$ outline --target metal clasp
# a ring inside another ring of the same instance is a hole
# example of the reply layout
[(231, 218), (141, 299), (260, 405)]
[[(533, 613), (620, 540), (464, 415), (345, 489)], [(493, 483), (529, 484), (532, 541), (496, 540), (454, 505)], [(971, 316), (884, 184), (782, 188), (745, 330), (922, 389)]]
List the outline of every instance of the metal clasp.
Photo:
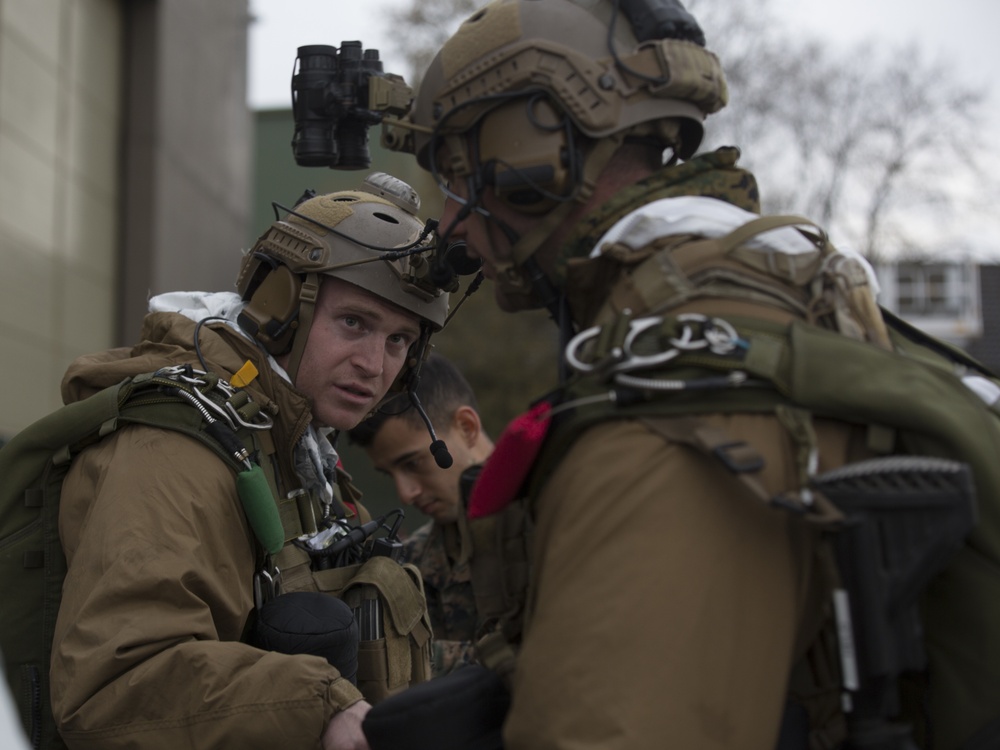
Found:
[(255, 606), (258, 610), (269, 601), (273, 599), (281, 593), (281, 570), (271, 563), (271, 571), (265, 567), (255, 573), (253, 581), (253, 589)]
[(652, 367), (666, 363), (683, 353), (705, 349), (716, 355), (727, 355), (740, 346), (746, 346), (733, 326), (726, 320), (697, 313), (686, 313), (677, 316), (675, 322), (680, 328), (679, 335), (666, 339), (671, 348), (649, 355), (638, 354), (635, 350), (637, 341), (641, 335), (650, 329), (662, 326), (665, 320), (661, 315), (633, 321), (624, 343), (624, 355), (622, 361), (611, 369), (616, 373)]
[[(241, 427), (253, 430), (267, 430), (273, 426), (273, 420), (263, 411), (257, 412), (257, 421), (251, 422), (245, 420), (230, 402), (239, 391), (224, 379), (213, 376), (209, 379), (207, 371), (194, 369), (188, 365), (175, 365), (162, 368), (155, 375), (177, 382), (177, 393), (198, 408), (209, 422), (222, 419), (234, 432)], [(224, 399), (221, 403), (207, 395), (205, 389), (213, 387), (224, 395)]]
[(567, 361), (571, 367), (579, 372), (584, 373), (591, 372), (598, 368), (598, 363), (592, 363), (584, 362), (579, 353), (580, 349), (588, 342), (598, 336), (601, 331), (601, 327), (596, 326), (584, 330), (572, 338), (567, 345), (564, 353)]
[(584, 347), (603, 333), (603, 328), (599, 326), (588, 328), (571, 339), (565, 350), (565, 357), (570, 366), (582, 373), (588, 373), (606, 367), (610, 373), (616, 374), (661, 365), (674, 359), (683, 353), (705, 349), (716, 355), (725, 355), (747, 345), (730, 323), (726, 320), (697, 313), (686, 313), (677, 316), (674, 320), (678, 328), (676, 335), (665, 340), (669, 347), (648, 356), (636, 352), (638, 340), (650, 330), (660, 328), (670, 320), (661, 315), (629, 320), (623, 342), (620, 346), (612, 346), (603, 358), (593, 361), (586, 361), (583, 354)]

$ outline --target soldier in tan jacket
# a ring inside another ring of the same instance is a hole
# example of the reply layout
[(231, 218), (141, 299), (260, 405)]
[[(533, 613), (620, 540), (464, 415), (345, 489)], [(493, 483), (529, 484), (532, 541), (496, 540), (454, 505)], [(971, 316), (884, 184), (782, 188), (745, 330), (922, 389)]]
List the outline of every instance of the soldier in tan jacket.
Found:
[[(263, 552), (242, 511), (232, 470), (205, 446), (180, 433), (140, 425), (126, 426), (83, 452), (74, 462), (63, 486), (59, 529), (69, 568), (53, 646), (51, 699), (61, 735), (70, 748), (366, 748), (359, 724), (370, 705), (362, 691), (320, 656), (269, 652), (245, 643), (260, 576), (281, 577), (284, 591), (325, 591), (324, 571), (314, 572), (304, 545), (327, 523), (368, 520), (329, 440), (331, 431), (351, 429), (381, 402), (391, 388), (405, 389), (432, 332), (441, 328), (447, 311), (447, 296), (412, 273), (411, 259), (380, 260), (381, 251), (411, 247), (418, 256), (433, 247), (409, 188), (384, 176), (381, 183), (366, 182), (362, 189), (311, 198), (274, 223), (243, 261), (236, 294), (177, 293), (153, 297), (139, 344), (77, 359), (62, 384), (65, 401), (74, 401), (129, 376), (182, 365), (215, 373), (245, 389), (274, 423), (260, 438), (261, 462), (271, 477), (287, 542), (274, 556)], [(426, 677), (429, 629), (413, 618), (413, 658), (389, 663), (396, 689)], [(419, 586), (414, 583), (410, 597), (421, 604)]]
[[(795, 268), (820, 266), (821, 249), (793, 226), (777, 230), (734, 265), (710, 248), (759, 214), (758, 187), (731, 147), (696, 156), (705, 117), (724, 107), (728, 96), (723, 70), (694, 18), (676, 1), (493, 0), (466, 20), (430, 64), (411, 112), (412, 138), (396, 141), (435, 176), (448, 198), (440, 224), (443, 235), (467, 241), (505, 311), (545, 306), (562, 331), (563, 386), (507, 429), (473, 490), (469, 510), (472, 526), (494, 529), (473, 538), (501, 541), (472, 555), (477, 602), (493, 602), (497, 630), (481, 649), (482, 660), (508, 678), (513, 700), (503, 731), (507, 750), (653, 748), (773, 750), (785, 712), (805, 711), (817, 747), (835, 747), (845, 736), (836, 674), (813, 674), (803, 667), (831, 622), (819, 556), (819, 532), (797, 512), (778, 510), (745, 489), (739, 475), (752, 472), (760, 496), (785, 498), (800, 511), (809, 506), (808, 477), (865, 454), (864, 441), (845, 420), (818, 419), (789, 407), (774, 389), (741, 390), (746, 343), (727, 319), (733, 316), (779, 327), (797, 319), (819, 322), (823, 283), (797, 286)], [(886, 342), (862, 260), (848, 258), (852, 308), (830, 327), (881, 346)], [(490, 562), (493, 578), (476, 576), (478, 561)]]

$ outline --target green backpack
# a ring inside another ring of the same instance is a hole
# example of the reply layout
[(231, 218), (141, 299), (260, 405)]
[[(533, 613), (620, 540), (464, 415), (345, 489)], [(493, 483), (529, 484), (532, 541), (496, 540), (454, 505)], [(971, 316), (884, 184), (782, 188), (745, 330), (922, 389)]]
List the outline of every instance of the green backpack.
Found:
[[(865, 425), (869, 449), (878, 455), (940, 458), (967, 465), (974, 487), (977, 521), (958, 551), (919, 597), (931, 688), (922, 707), (937, 748), (1000, 748), (1000, 378), (962, 351), (929, 336), (875, 305), (860, 266), (835, 250), (823, 232), (801, 218), (771, 216), (749, 222), (727, 236), (714, 239), (684, 237), (621, 252), (611, 245), (598, 257), (570, 261), (569, 272), (577, 297), (569, 302), (596, 323), (569, 342), (566, 358), (576, 372), (554, 402), (558, 413), (530, 481), (534, 497), (564, 453), (587, 427), (607, 419), (684, 420), (691, 426), (701, 412), (799, 413)], [(814, 254), (787, 255), (755, 249), (746, 243), (762, 233), (783, 226), (795, 226), (817, 248)], [(686, 312), (706, 298), (718, 317)], [(695, 445), (724, 460), (726, 445)], [(767, 310), (780, 309), (791, 322), (782, 322)], [(694, 443), (690, 438), (674, 434), (671, 439)], [(610, 300), (596, 309), (593, 300)]]
[(248, 395), (211, 374), (180, 365), (129, 378), (86, 399), (58, 409), (21, 431), (0, 449), (0, 576), (4, 581), (4, 602), (0, 612), (0, 648), (3, 654), (5, 674), (32, 748), (63, 748), (51, 711), (49, 692), (50, 651), (67, 568), (58, 533), (59, 504), (62, 484), (71, 462), (79, 452), (127, 424), (139, 424), (178, 431), (204, 443), (235, 471), (238, 492), (252, 529), (264, 549), (275, 554), (284, 543), (282, 527), (268, 482), (260, 466), (249, 459), (255, 450), (255, 432), (270, 427), (270, 421)]

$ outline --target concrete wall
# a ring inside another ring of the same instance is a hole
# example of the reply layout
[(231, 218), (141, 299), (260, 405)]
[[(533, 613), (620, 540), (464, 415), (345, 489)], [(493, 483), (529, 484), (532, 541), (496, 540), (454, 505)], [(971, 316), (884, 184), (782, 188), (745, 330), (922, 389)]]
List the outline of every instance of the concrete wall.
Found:
[(116, 238), (120, 186), (117, 155), (121, 114), (122, 16), (118, 1), (110, 0), (0, 0), (0, 269), (0, 349), (3, 353), (0, 395), (0, 435), (14, 431), (58, 404), (58, 382), (67, 363), (79, 353), (111, 345), (115, 326)]
[(246, 71), (248, 11), (246, 0), (132, 0), (123, 4), (127, 18), (126, 44), (129, 63), (126, 87), (127, 104), (124, 139), (126, 193), (124, 205), (121, 341), (134, 340), (150, 294), (182, 289), (233, 290), (248, 221), (251, 187), (252, 118), (246, 103)]
[(0, 0), (0, 352), (0, 440), (61, 404), (57, 385), (69, 362), (78, 355), (135, 340), (148, 294), (182, 288), (232, 289), (247, 231), (251, 190), (252, 119), (246, 104), (248, 0)]

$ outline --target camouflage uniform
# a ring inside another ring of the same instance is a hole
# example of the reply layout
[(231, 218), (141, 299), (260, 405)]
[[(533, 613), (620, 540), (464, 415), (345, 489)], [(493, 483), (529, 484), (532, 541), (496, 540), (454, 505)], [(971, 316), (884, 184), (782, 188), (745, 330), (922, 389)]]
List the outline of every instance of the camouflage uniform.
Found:
[(475, 656), (474, 642), (478, 625), (468, 563), (458, 562), (458, 527), (454, 524), (441, 524), (431, 521), (418, 529), (408, 537), (404, 545), (403, 560), (414, 564), (419, 568), (423, 581), (433, 631), (432, 666), (434, 676), (445, 674), (462, 665), (472, 663)]

